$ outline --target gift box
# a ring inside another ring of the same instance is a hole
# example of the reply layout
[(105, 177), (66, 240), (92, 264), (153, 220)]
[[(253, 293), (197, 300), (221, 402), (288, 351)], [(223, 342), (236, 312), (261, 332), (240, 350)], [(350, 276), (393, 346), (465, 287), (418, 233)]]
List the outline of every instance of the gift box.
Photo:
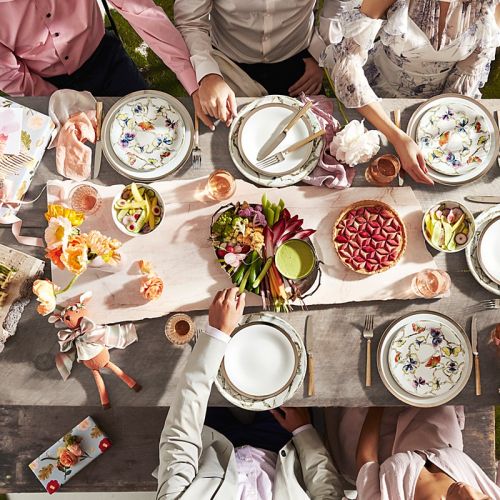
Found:
[(111, 441), (97, 425), (90, 415), (28, 465), (49, 494), (55, 493), (60, 487), (92, 461), (106, 451), (111, 445)]
[(4, 201), (3, 207), (0, 202), (0, 218), (4, 224), (17, 213), (19, 206), (11, 206), (4, 202), (14, 202), (22, 200), (29, 187), (33, 177), (41, 161), (54, 129), (54, 125), (50, 117), (14, 102), (8, 99), (0, 97), (0, 110), (10, 108), (22, 108), (21, 150), (19, 155), (13, 155), (5, 154), (0, 157), (0, 181), (4, 185), (0, 196)]

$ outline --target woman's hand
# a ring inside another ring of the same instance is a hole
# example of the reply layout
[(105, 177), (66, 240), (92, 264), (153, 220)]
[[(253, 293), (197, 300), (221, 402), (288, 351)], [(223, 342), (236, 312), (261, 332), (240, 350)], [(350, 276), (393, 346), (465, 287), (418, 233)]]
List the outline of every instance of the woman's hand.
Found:
[(401, 161), (402, 168), (417, 182), (432, 185), (434, 184), (433, 180), (428, 176), (428, 172), (423, 155), (416, 143), (405, 133), (401, 132), (396, 139), (392, 141), (394, 147)]
[(235, 94), (220, 75), (216, 74), (208, 74), (200, 81), (199, 88), (199, 97), (202, 111), (206, 114), (211, 116), (224, 122), (229, 126), (237, 112), (237, 108)]

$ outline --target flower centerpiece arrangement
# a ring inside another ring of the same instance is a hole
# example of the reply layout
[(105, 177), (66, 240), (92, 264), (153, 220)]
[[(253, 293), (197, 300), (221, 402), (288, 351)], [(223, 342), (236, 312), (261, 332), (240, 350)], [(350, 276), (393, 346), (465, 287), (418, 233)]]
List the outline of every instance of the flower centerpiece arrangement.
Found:
[(40, 303), (36, 311), (45, 316), (52, 313), (56, 309), (57, 301), (56, 297), (70, 289), (77, 279), (87, 270), (88, 266), (99, 259), (108, 264), (115, 265), (120, 262), (121, 257), (118, 251), (122, 243), (116, 239), (105, 236), (96, 230), (92, 230), (87, 233), (82, 233), (80, 227), (85, 218), (83, 213), (58, 205), (49, 205), (48, 210), (45, 215), (48, 222), (48, 226), (45, 231), (44, 237), (46, 244), (46, 257), (56, 266), (60, 269), (69, 271), (74, 276), (62, 290), (49, 280), (36, 280), (33, 285), (33, 291)]
[[(279, 311), (287, 311), (291, 309), (291, 302), (301, 298), (302, 292), (300, 285), (307, 276), (312, 275), (317, 266), (317, 260), (312, 244), (306, 241), (316, 230), (302, 228), (303, 220), (297, 215), (292, 216), (281, 199), (277, 205), (270, 202), (264, 193), (261, 204), (238, 203), (221, 212), (211, 225), (211, 240), (222, 268), (230, 275), (235, 286), (239, 287), (239, 294), (247, 291), (261, 296), (264, 309), (270, 308)], [(303, 249), (298, 251), (294, 248), (281, 248), (296, 242), (304, 245)], [(291, 259), (294, 270), (287, 265)], [(277, 257), (281, 251), (282, 257)], [(298, 269), (299, 273), (293, 274)]]

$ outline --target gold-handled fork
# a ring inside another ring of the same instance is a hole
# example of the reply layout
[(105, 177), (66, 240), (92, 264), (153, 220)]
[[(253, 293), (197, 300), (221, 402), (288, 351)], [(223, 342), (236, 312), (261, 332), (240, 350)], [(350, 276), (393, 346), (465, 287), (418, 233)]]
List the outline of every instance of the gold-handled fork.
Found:
[(467, 312), (478, 312), (486, 310), (499, 309), (500, 309), (500, 299), (488, 299), (490, 300), (485, 300), (478, 302), (478, 303), (468, 307), (466, 309)]
[(192, 167), (195, 171), (201, 168), (201, 150), (199, 147), (199, 123), (197, 115), (195, 113), (194, 120), (194, 129), (195, 127), (194, 136), (194, 146), (192, 150)]
[[(500, 111), (497, 110), (496, 113), (497, 124), (499, 129), (500, 129)], [(500, 168), (500, 151), (499, 154), (497, 156), (497, 163)]]
[(373, 336), (373, 332), (374, 316), (370, 314), (365, 316), (365, 322), (363, 332), (363, 336), (366, 340), (367, 349), (366, 350), (366, 367), (365, 386), (370, 387), (372, 383), (371, 368), (371, 344)]
[(261, 168), (267, 168), (276, 164), (284, 160), (286, 156), (290, 153), (299, 149), (305, 145), (311, 142), (325, 134), (325, 130), (323, 129), (293, 144), (284, 150), (262, 160), (255, 165)]
[[(393, 111), (394, 119), (394, 123), (397, 128), (401, 129), (401, 109), (397, 108)], [(401, 187), (404, 185), (404, 171), (401, 167), (398, 174), (398, 186)]]

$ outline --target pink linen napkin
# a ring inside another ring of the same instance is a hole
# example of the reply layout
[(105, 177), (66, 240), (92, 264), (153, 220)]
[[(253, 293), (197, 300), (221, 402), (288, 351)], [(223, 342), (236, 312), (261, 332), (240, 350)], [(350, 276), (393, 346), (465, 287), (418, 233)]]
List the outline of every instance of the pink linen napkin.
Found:
[(49, 114), (56, 126), (54, 137), (49, 147), (56, 147), (56, 164), (58, 173), (72, 180), (81, 181), (88, 179), (91, 175), (92, 150), (84, 143), (88, 141), (95, 142), (95, 134), (96, 120), (95, 113), (96, 101), (90, 92), (80, 92), (69, 89), (62, 89), (53, 93), (49, 101)]
[(355, 169), (340, 162), (330, 154), (329, 146), (335, 134), (339, 131), (341, 127), (339, 123), (333, 116), (333, 99), (327, 97), (323, 95), (313, 96), (306, 96), (302, 94), (300, 99), (304, 102), (312, 101), (313, 105), (312, 110), (318, 119), (323, 128), (326, 130), (324, 147), (318, 164), (308, 177), (304, 177), (304, 182), (311, 185), (320, 186), (337, 189), (344, 189), (350, 187), (355, 175)]

